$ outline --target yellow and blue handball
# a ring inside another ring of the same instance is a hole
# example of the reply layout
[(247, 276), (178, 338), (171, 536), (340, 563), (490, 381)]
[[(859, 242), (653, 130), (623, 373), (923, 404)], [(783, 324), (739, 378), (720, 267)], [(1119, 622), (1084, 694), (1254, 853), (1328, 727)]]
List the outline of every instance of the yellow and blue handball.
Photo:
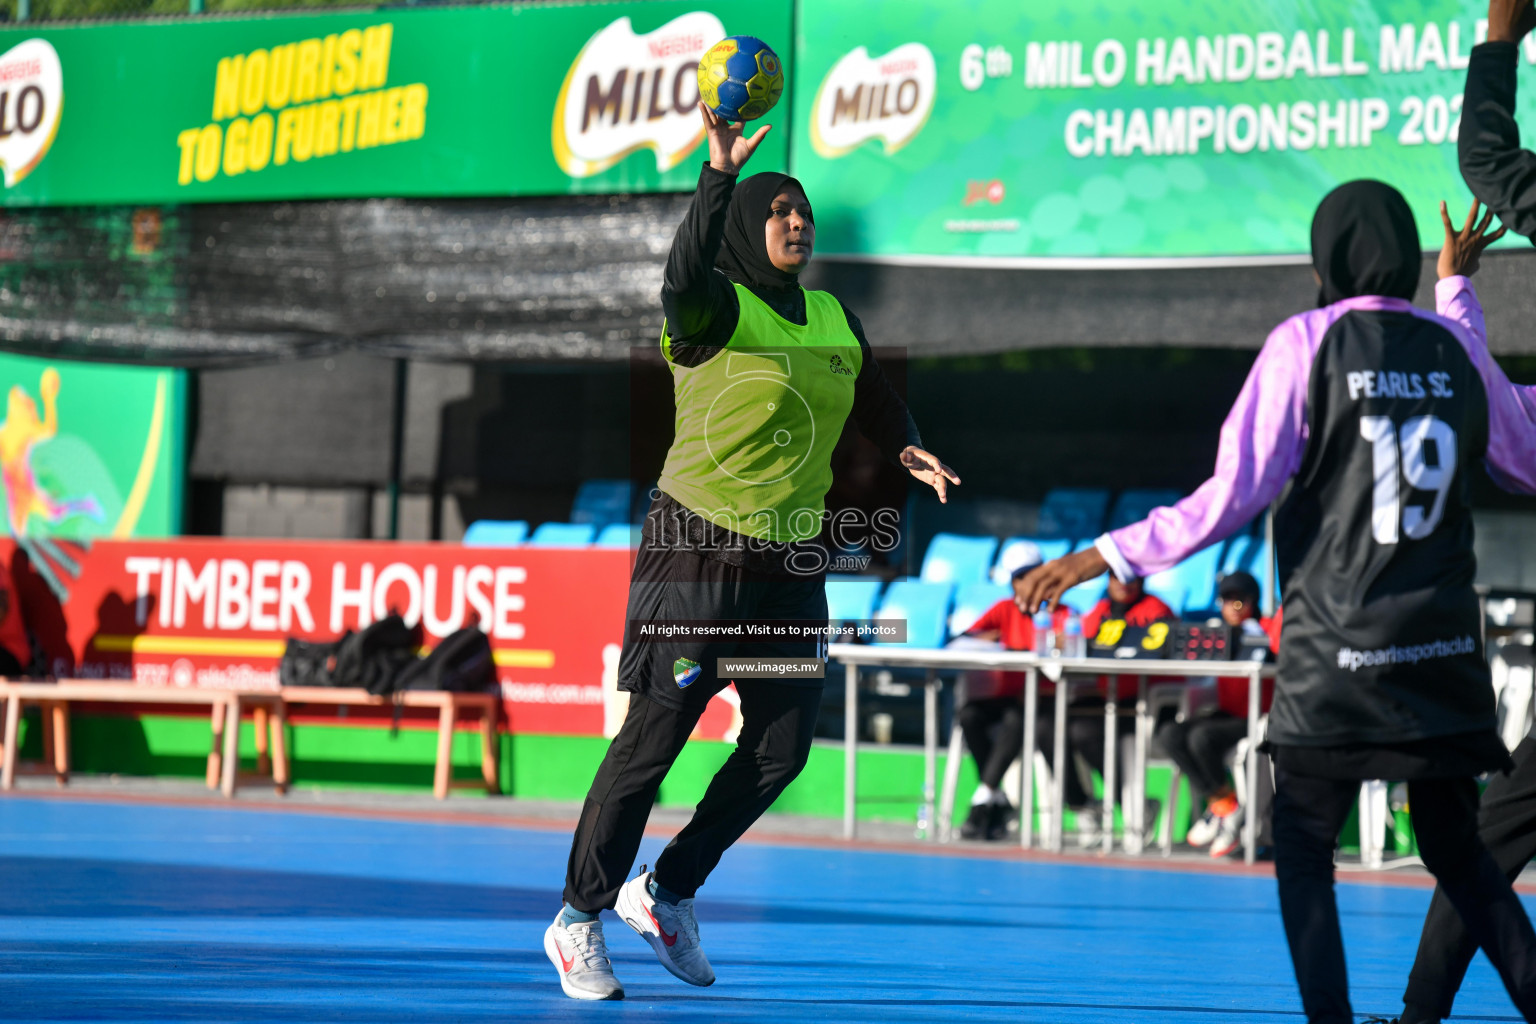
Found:
[(743, 35), (727, 37), (709, 49), (698, 64), (698, 80), (701, 98), (712, 111), (731, 122), (744, 122), (764, 117), (777, 102), (783, 90), (784, 78), (782, 63), (776, 53), (760, 39)]

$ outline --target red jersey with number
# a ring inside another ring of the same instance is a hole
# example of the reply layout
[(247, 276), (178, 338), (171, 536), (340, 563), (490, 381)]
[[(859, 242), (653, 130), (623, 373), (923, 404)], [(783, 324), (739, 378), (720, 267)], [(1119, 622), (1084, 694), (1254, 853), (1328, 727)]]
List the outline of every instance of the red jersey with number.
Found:
[[(1162, 619), (1176, 618), (1171, 609), (1162, 601), (1153, 595), (1144, 592), (1142, 597), (1121, 616), (1128, 626), (1143, 627)], [(1110, 617), (1111, 601), (1105, 596), (1082, 619), (1083, 635), (1091, 643), (1103, 622)]]
[[(1143, 592), (1142, 597), (1119, 617), (1132, 627), (1145, 627), (1157, 621), (1176, 617), (1166, 603), (1153, 595)], [(1098, 632), (1103, 622), (1110, 617), (1111, 600), (1106, 595), (1082, 618), (1083, 636), (1090, 645)], [(1137, 678), (1130, 676), (1116, 676), (1116, 700), (1134, 699), (1138, 689)], [(1109, 677), (1100, 677), (1099, 684), (1107, 690)]]

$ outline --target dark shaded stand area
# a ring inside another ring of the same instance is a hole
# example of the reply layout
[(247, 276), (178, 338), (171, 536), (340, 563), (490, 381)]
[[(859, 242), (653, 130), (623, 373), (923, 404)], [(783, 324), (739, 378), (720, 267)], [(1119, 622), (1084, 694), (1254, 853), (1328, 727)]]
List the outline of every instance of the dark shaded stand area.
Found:
[[(0, 214), (0, 345), (17, 352), (185, 365), (195, 369), (188, 519), (190, 533), (371, 538), (390, 535), (390, 486), (400, 486), (399, 537), (456, 539), (474, 518), (565, 519), (578, 483), (599, 476), (653, 479), (670, 438), (670, 388), (656, 351), (661, 264), (687, 195), (486, 200), (396, 200), (10, 211)], [(860, 314), (889, 374), (902, 381), (928, 444), (962, 472), (966, 507), (919, 518), (917, 535), (948, 525), (1008, 532), (1011, 503), (1037, 501), (1050, 486), (1193, 487), (1205, 477), (1214, 456), (1217, 427), (1269, 329), (1316, 299), (1306, 266), (1095, 271), (1042, 271), (884, 266), (822, 258), (807, 283), (831, 290)], [(1528, 251), (1489, 256), (1477, 281), (1489, 313), (1491, 343), (1516, 380), (1536, 376), (1536, 338), (1521, 328), (1536, 311)], [(831, 504), (906, 507), (903, 475), (845, 436)], [(1430, 302), (1434, 267), (1426, 260), (1419, 301)], [(1503, 501), (1490, 487), (1479, 498), (1495, 508)], [(838, 248), (831, 224), (821, 247)]]

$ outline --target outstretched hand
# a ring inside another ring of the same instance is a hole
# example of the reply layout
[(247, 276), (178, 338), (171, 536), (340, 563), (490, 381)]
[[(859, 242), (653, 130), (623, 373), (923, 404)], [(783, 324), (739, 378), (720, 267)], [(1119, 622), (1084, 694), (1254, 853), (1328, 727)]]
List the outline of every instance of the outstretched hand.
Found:
[(1053, 614), (1056, 610), (1061, 596), (1071, 587), (1096, 577), (1108, 570), (1109, 565), (1095, 546), (1051, 561), (1030, 571), (1015, 586), (1017, 606), (1026, 614), (1031, 615), (1045, 602)]
[(1445, 232), (1445, 240), (1438, 259), (1437, 272), (1440, 279), (1455, 276), (1471, 276), (1477, 272), (1481, 254), (1489, 245), (1503, 237), (1507, 230), (1504, 225), (1491, 235), (1486, 234), (1493, 218), (1493, 212), (1488, 209), (1478, 223), (1480, 203), (1475, 199), (1465, 223), (1459, 232), (1455, 230), (1449, 217), (1447, 205), (1443, 200), (1439, 206)]
[(958, 485), (962, 482), (954, 471), (929, 452), (914, 446), (909, 446), (900, 453), (901, 464), (919, 481), (933, 487), (942, 503), (947, 503), (947, 490), (949, 482)]
[(1531, 0), (1490, 0), (1488, 11), (1488, 42), (1518, 42), (1536, 26), (1536, 11)]
[(750, 137), (743, 137), (745, 123), (732, 123), (715, 113), (701, 99), (699, 106), (704, 120), (710, 155), (709, 164), (718, 171), (735, 176), (750, 158), (770, 130), (772, 125), (763, 125)]

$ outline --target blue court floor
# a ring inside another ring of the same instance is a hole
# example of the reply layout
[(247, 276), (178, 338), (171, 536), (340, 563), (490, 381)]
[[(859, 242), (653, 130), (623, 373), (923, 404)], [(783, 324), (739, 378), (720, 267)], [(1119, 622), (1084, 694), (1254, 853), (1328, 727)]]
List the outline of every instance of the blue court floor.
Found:
[[(11, 797), (0, 801), (0, 1018), (11, 1021), (492, 1021), (909, 1022), (926, 1021), (1155, 1022), (1301, 1021), (1270, 878), (744, 843), (729, 854), (698, 900), (702, 935), (720, 980), (710, 989), (692, 989), (666, 975), (639, 938), (606, 914), (609, 945), (629, 998), (623, 1003), (577, 1003), (564, 997), (541, 948), (541, 933), (558, 908), (568, 837), (561, 832), (260, 811)], [(1428, 899), (1426, 889), (1352, 884), (1340, 887), (1357, 1013), (1394, 1013)], [(1460, 1020), (1519, 1020), (1481, 956), (1457, 1005)], [(641, 856), (653, 858), (662, 843), (648, 839)]]

